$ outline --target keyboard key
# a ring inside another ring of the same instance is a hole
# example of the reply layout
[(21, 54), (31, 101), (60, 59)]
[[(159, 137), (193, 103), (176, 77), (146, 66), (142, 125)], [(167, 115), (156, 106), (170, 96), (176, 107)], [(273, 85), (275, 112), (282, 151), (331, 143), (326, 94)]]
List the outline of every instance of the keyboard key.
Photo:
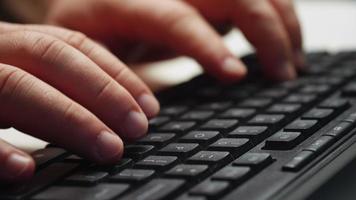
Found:
[(349, 101), (342, 99), (332, 98), (334, 99), (329, 99), (321, 103), (318, 107), (323, 108), (339, 109), (341, 110), (345, 109), (350, 105), (349, 102)]
[(21, 199), (39, 191), (44, 188), (49, 186), (62, 178), (74, 170), (79, 166), (77, 163), (53, 163), (39, 171), (34, 175), (30, 181), (25, 184), (21, 185), (16, 185), (16, 187), (10, 188), (0, 188), (0, 199)]
[(218, 131), (193, 131), (189, 133), (181, 138), (181, 142), (196, 143), (198, 143), (202, 145), (206, 145), (211, 143), (215, 141), (222, 136), (220, 134)]
[(285, 117), (285, 115), (279, 114), (259, 114), (254, 117), (248, 122), (249, 124), (260, 125), (276, 125), (282, 121)]
[(241, 182), (246, 179), (249, 175), (251, 171), (251, 168), (249, 167), (230, 166), (229, 166), (223, 168), (214, 174), (213, 174), (211, 178), (214, 180), (220, 180), (237, 182)]
[(302, 93), (313, 94), (322, 94), (326, 93), (330, 91), (331, 87), (327, 85), (307, 85), (300, 89), (301, 94)]
[(296, 132), (301, 132), (309, 135), (314, 133), (317, 129), (318, 127), (318, 121), (316, 120), (302, 120), (298, 119), (288, 125), (284, 128), (285, 131)]
[(180, 118), (183, 120), (200, 121), (201, 121), (205, 120), (213, 116), (214, 114), (214, 112), (212, 111), (191, 111), (185, 114)]
[(179, 115), (186, 111), (187, 109), (188, 111), (188, 107), (186, 106), (168, 106), (170, 107), (165, 107), (161, 108), (160, 113), (160, 115), (175, 116)]
[(356, 82), (352, 82), (350, 83), (342, 89), (342, 95), (346, 97), (356, 97)]
[(257, 94), (257, 96), (271, 98), (280, 98), (288, 94), (288, 90), (281, 88), (275, 88), (271, 89), (268, 89), (261, 92)]
[(330, 118), (334, 112), (334, 110), (332, 109), (326, 109), (314, 108), (306, 113), (301, 117), (304, 119), (308, 119), (325, 120), (330, 119)]
[(64, 180), (66, 184), (67, 183), (74, 184), (88, 185), (92, 185), (102, 180), (109, 175), (109, 173), (100, 171), (86, 170), (82, 170), (68, 177)]
[(131, 167), (133, 163), (133, 160), (128, 158), (122, 158), (121, 160), (114, 164), (106, 165), (100, 165), (93, 167), (93, 169), (101, 171), (105, 171), (110, 173), (111, 174), (115, 174), (120, 171), (121, 171), (126, 168)]
[(160, 116), (153, 118), (149, 120), (149, 127), (152, 128), (157, 128), (170, 120), (170, 117)]
[(245, 151), (250, 147), (251, 147), (251, 144), (249, 143), (249, 139), (235, 138), (224, 138), (220, 139), (209, 146), (209, 150), (222, 151), (228, 151), (234, 155), (238, 153), (242, 154)]
[(128, 158), (139, 159), (143, 159), (141, 158), (145, 157), (154, 151), (154, 146), (150, 145), (126, 145), (125, 148), (124, 153), (124, 157)]
[(335, 126), (330, 130), (323, 134), (323, 135), (330, 136), (337, 138), (341, 137), (345, 134), (349, 132), (353, 127), (353, 125), (351, 123), (347, 122), (341, 122)]
[(231, 106), (232, 104), (232, 102), (212, 102), (210, 103), (206, 103), (198, 107), (199, 109), (208, 110), (212, 110), (219, 111), (224, 110)]
[(233, 165), (240, 166), (248, 166), (254, 168), (261, 168), (266, 166), (272, 162), (273, 160), (270, 154), (268, 153), (245, 153), (245, 154), (238, 158), (233, 162)]
[(173, 143), (169, 144), (157, 152), (160, 154), (165, 155), (171, 155), (176, 156), (180, 158), (184, 159), (192, 155), (198, 151), (199, 149), (199, 144), (195, 143)]
[(168, 199), (169, 196), (173, 194), (183, 186), (185, 182), (184, 180), (176, 179), (154, 179), (138, 189), (129, 194), (122, 197), (122, 200), (155, 200)]
[(352, 112), (354, 113), (350, 113), (347, 118), (346, 117), (343, 121), (345, 122), (349, 122), (353, 124), (355, 124), (356, 122), (356, 112)]
[(170, 122), (158, 129), (161, 131), (173, 132), (174, 133), (178, 132), (178, 133), (187, 131), (194, 127), (196, 124), (196, 122), (184, 122), (177, 121), (173, 122)]
[(300, 104), (276, 104), (274, 105), (273, 105), (268, 109), (267, 110), (268, 113), (281, 114), (291, 114), (296, 112), (300, 110), (301, 106)]
[(153, 145), (157, 147), (160, 147), (165, 145), (169, 143), (169, 142), (173, 140), (176, 135), (172, 133), (151, 133), (149, 134), (137, 141), (137, 143), (144, 144)]
[(229, 186), (229, 182), (221, 181), (206, 181), (192, 188), (189, 193), (195, 195), (201, 195), (211, 198), (217, 197), (221, 195), (227, 190)]
[(217, 151), (200, 151), (188, 159), (189, 164), (190, 163), (205, 164), (209, 164), (218, 165), (216, 164), (222, 165), (226, 162), (230, 160), (231, 156), (229, 152)]
[(228, 134), (229, 137), (240, 137), (255, 138), (259, 138), (263, 137), (264, 134), (268, 132), (268, 127), (266, 126), (241, 126), (229, 133)]
[(42, 165), (46, 165), (54, 161), (54, 159), (56, 159), (66, 154), (66, 152), (64, 149), (52, 147), (51, 148), (47, 148), (38, 150), (31, 154), (35, 162), (37, 167), (42, 167)]
[(258, 108), (262, 108), (267, 107), (270, 103), (271, 105), (272, 100), (268, 98), (251, 98), (247, 99), (240, 104), (238, 105), (242, 107)]
[(278, 132), (266, 140), (264, 149), (275, 150), (286, 150), (294, 148), (297, 145), (301, 142), (302, 138), (302, 137), (301, 133), (297, 132), (284, 132), (280, 131), (282, 132)]
[(316, 98), (316, 96), (311, 94), (292, 94), (288, 96), (283, 100), (283, 101), (287, 103), (298, 103), (307, 104), (313, 102)]
[(183, 195), (177, 198), (176, 200), (206, 200), (206, 198), (202, 196), (190, 196), (186, 194), (184, 195)]
[(297, 171), (303, 167), (314, 157), (314, 153), (311, 151), (302, 151), (299, 153), (291, 159), (288, 163), (283, 166), (283, 170), (290, 171)]
[(47, 199), (56, 200), (70, 199), (81, 200), (109, 200), (125, 192), (130, 186), (126, 184), (101, 184), (91, 187), (86, 187), (64, 186), (55, 186), (51, 187), (40, 193), (34, 196), (32, 199), (37, 200), (49, 200)]
[(207, 172), (209, 168), (208, 165), (194, 165), (180, 164), (182, 165), (178, 165), (173, 168), (165, 173), (167, 175), (171, 177), (183, 178), (188, 179), (202, 179), (204, 174), (205, 173)]
[(238, 120), (228, 120), (218, 119), (215, 119), (211, 120), (201, 126), (202, 129), (217, 130), (227, 130), (238, 124)]
[(142, 169), (126, 169), (117, 174), (109, 177), (109, 180), (113, 182), (140, 182), (145, 181), (153, 177), (155, 173), (155, 171), (154, 170)]
[(256, 111), (255, 109), (243, 108), (231, 108), (224, 112), (219, 116), (222, 118), (239, 119), (245, 119), (251, 117)]
[(320, 152), (327, 148), (329, 146), (334, 142), (334, 137), (330, 136), (321, 136), (310, 145), (303, 150), (307, 150), (315, 152)]
[(150, 168), (154, 169), (163, 170), (170, 168), (173, 165), (178, 161), (178, 158), (174, 156), (149, 156), (136, 163), (135, 167), (144, 168)]

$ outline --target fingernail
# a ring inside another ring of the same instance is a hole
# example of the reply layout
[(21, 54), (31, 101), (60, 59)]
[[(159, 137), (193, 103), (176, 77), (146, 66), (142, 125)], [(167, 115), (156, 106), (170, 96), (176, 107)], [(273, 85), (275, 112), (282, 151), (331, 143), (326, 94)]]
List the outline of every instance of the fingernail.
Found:
[(293, 66), (290, 62), (284, 62), (286, 63), (282, 63), (278, 69), (278, 71), (276, 71), (275, 76), (279, 81), (283, 81), (295, 79), (296, 77), (296, 72)]
[(125, 122), (124, 121), (125, 131), (124, 135), (125, 134), (127, 138), (136, 139), (142, 137), (146, 132), (148, 128), (148, 121), (146, 117), (143, 113), (135, 111), (131, 111), (127, 116)]
[(100, 160), (106, 160), (119, 156), (122, 152), (121, 153), (122, 145), (123, 145), (122, 142), (118, 136), (117, 136), (113, 133), (107, 132), (109, 131), (104, 130), (97, 136), (96, 145), (96, 149)]
[(306, 61), (304, 53), (300, 50), (296, 50), (294, 53), (294, 62), (296, 66), (300, 69), (305, 69), (306, 65)]
[(241, 76), (244, 76), (247, 72), (246, 68), (241, 64), (243, 63), (238, 62), (235, 58), (231, 57), (228, 57), (223, 61), (222, 68), (224, 71), (230, 74)]
[(12, 153), (8, 158), (6, 162), (6, 166), (7, 172), (11, 177), (18, 177), (24, 173), (30, 164), (31, 163), (31, 159), (27, 157), (17, 153)]
[(143, 110), (147, 117), (152, 117), (156, 115), (159, 111), (160, 107), (159, 103), (154, 96), (153, 96), (149, 94), (142, 94), (138, 99), (137, 101), (141, 108)]

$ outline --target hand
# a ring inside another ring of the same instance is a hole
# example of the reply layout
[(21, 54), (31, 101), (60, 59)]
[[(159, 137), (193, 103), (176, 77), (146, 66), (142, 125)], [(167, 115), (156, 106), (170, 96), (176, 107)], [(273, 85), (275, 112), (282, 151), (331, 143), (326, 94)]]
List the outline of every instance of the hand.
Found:
[(119, 46), (115, 46), (121, 57), (135, 44), (144, 42), (149, 45), (153, 44), (160, 47), (168, 47), (176, 52), (193, 57), (204, 67), (207, 72), (223, 81), (240, 80), (246, 73), (246, 68), (239, 60), (234, 57), (224, 45), (222, 39), (210, 24), (233, 24), (239, 27), (257, 50), (260, 59), (265, 66), (264, 70), (269, 77), (279, 80), (293, 79), (296, 75), (296, 67), (303, 67), (303, 59), (300, 29), (291, 0), (188, 0), (184, 1), (168, 0), (81, 0), (74, 1), (68, 0), (52, 0), (49, 6), (46, 22), (67, 27), (81, 31), (110, 47), (116, 42)]
[[(121, 139), (130, 140), (143, 136), (147, 130), (148, 123), (147, 118), (156, 115), (159, 109), (159, 104), (147, 86), (121, 62), (105, 49), (80, 33), (50, 26), (18, 25), (0, 23), (0, 125), (5, 126), (11, 126), (28, 133), (34, 136), (63, 147), (90, 160), (103, 164), (115, 162), (122, 156), (123, 148), (123, 143)], [(3, 141), (0, 141), (0, 180), (11, 182), (21, 181), (30, 177), (34, 170), (34, 161), (29, 155)]]

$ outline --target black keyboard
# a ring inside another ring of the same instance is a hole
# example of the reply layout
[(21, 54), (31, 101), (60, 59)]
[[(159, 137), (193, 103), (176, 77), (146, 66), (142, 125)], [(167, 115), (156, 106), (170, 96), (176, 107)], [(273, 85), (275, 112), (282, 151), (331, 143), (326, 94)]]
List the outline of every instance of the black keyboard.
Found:
[(28, 183), (11, 187), (2, 186), (0, 190), (0, 199), (11, 199), (54, 200), (58, 199), (93, 200), (109, 200), (113, 199), (136, 200), (176, 199), (181, 200), (226, 199), (273, 199), (304, 174), (321, 163), (326, 156), (345, 146), (348, 139), (354, 136), (356, 121), (356, 52), (343, 52), (335, 54), (324, 52), (315, 52), (307, 55), (309, 67), (297, 80), (280, 83), (272, 83), (264, 80), (259, 72), (259, 66), (254, 54), (242, 59), (249, 66), (250, 76), (241, 83), (232, 85), (222, 85), (207, 76), (200, 76), (186, 83), (158, 94), (162, 107), (160, 115), (150, 121), (149, 134), (135, 143), (125, 145), (124, 159), (112, 166), (98, 166), (53, 145), (32, 154), (38, 166), (34, 178)]

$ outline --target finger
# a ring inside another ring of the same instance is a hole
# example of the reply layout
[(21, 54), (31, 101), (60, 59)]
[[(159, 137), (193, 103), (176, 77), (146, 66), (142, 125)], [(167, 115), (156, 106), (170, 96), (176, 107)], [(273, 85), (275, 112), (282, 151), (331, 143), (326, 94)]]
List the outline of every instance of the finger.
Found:
[[(233, 56), (225, 46), (221, 38), (205, 20), (194, 9), (183, 2), (170, 0), (167, 1), (163, 0), (137, 1), (125, 1), (125, 5), (119, 4), (113, 4), (114, 11), (108, 13), (107, 19), (126, 19), (126, 21), (118, 20), (111, 20), (113, 27), (117, 27), (116, 34), (134, 40), (140, 39), (146, 41), (168, 46), (180, 53), (185, 54), (194, 58), (204, 67), (207, 72), (223, 81), (227, 81), (240, 80), (246, 73), (246, 68), (240, 61)], [(124, 34), (122, 30), (127, 30)], [(131, 24), (135, 24), (134, 28)]]
[(302, 48), (302, 40), (301, 27), (297, 16), (294, 8), (293, 1), (289, 0), (269, 0), (279, 14), (282, 21), (288, 33), (289, 37), (290, 38), (293, 50), (293, 57), (294, 63), (299, 69), (303, 69), (305, 66), (305, 60)]
[(289, 37), (279, 17), (269, 2), (265, 0), (242, 0), (240, 1), (235, 1), (235, 7), (234, 11), (230, 13), (237, 26), (240, 28), (247, 38), (255, 47), (261, 61), (265, 67), (264, 70), (267, 76), (279, 80), (288, 80), (296, 77), (296, 73), (291, 59), (292, 51)]
[(36, 137), (61, 146), (90, 160), (101, 163), (111, 163), (116, 161), (121, 158), (123, 151), (123, 144), (120, 138), (115, 134), (102, 122), (93, 114), (52, 87), (42, 81), (22, 70), (8, 65), (0, 64), (0, 108), (2, 111), (0, 114), (0, 121), (10, 125), (24, 132), (29, 133)]
[(35, 31), (47, 34), (49, 34), (66, 42), (74, 47), (79, 50), (94, 62), (113, 78), (125, 88), (126, 88), (135, 99), (145, 113), (149, 118), (153, 117), (158, 114), (159, 110), (159, 103), (145, 83), (139, 78), (137, 76), (109, 51), (100, 45), (91, 40), (84, 35), (78, 32), (70, 31), (62, 28), (50, 26), (28, 25), (13, 25), (7, 24), (6, 27), (8, 31), (13, 30), (20, 30)]
[[(12, 32), (3, 35), (0, 41), (0, 46), (3, 47), (0, 51), (0, 61), (2, 61), (20, 67), (50, 84), (61, 91), (74, 100), (90, 110), (95, 114), (117, 133), (126, 139), (135, 139), (142, 136), (146, 133), (148, 125), (147, 119), (140, 107), (128, 91), (120, 85), (92, 61), (80, 52), (64, 42), (48, 35), (34, 32)], [(18, 54), (22, 54), (22, 59), (18, 59)]]
[(0, 182), (14, 183), (27, 180), (32, 177), (33, 173), (34, 173), (35, 165), (33, 159), (27, 154), (17, 149), (13, 146), (0, 139)]

